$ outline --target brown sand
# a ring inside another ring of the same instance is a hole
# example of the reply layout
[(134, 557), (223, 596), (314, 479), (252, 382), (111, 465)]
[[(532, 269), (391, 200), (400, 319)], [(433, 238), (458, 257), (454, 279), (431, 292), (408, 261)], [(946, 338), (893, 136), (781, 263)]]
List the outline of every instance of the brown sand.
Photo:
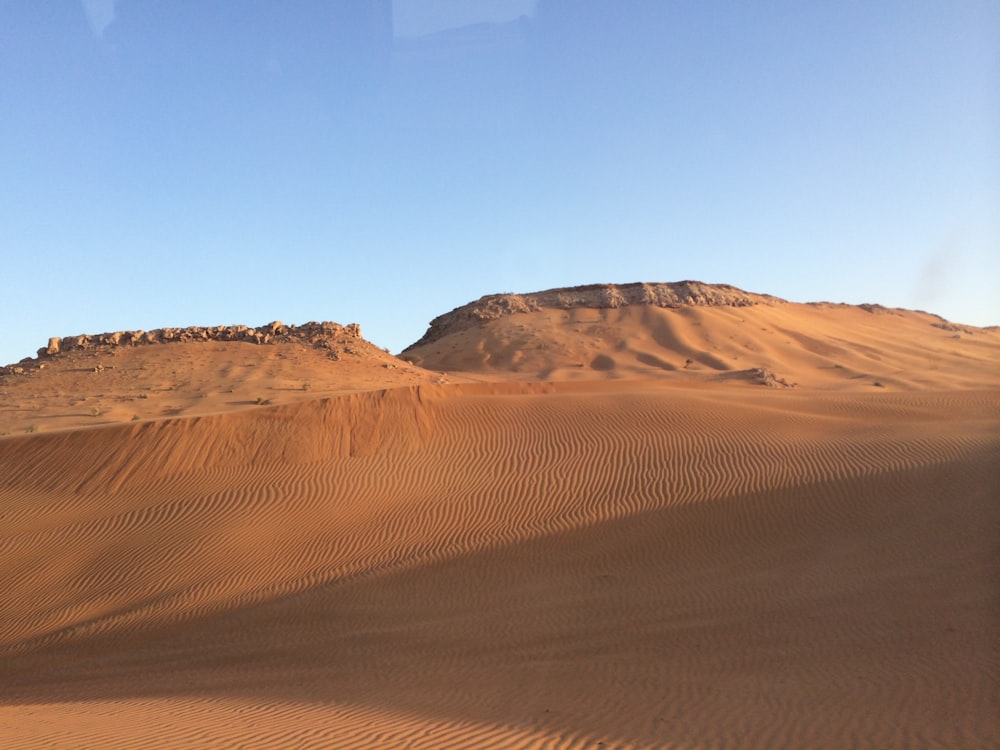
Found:
[[(921, 344), (868, 330), (847, 336), (847, 322), (820, 326), (785, 309), (766, 363), (781, 376), (801, 383), (795, 390), (704, 377), (432, 384), (442, 377), (361, 359), (335, 376), (326, 363), (300, 356), (288, 369), (278, 348), (246, 347), (255, 363), (212, 344), (166, 344), (115, 356), (148, 358), (117, 370), (57, 375), (83, 385), (130, 372), (140, 381), (176, 385), (163, 362), (190, 359), (184, 388), (156, 393), (206, 393), (182, 400), (182, 413), (86, 429), (89, 414), (47, 422), (60, 428), (0, 438), (0, 747), (1000, 747), (1000, 384), (989, 381), (987, 331), (971, 336), (980, 351), (966, 368), (926, 356), (923, 376), (904, 367), (919, 360)], [(849, 345), (869, 346), (891, 370), (855, 379), (815, 375), (807, 353), (843, 326)], [(41, 373), (0, 391), (9, 424), (32, 387), (40, 415), (56, 413)], [(702, 309), (700, 340), (725, 341), (744, 324)], [(258, 406), (250, 396), (261, 389), (278, 396), (276, 406)], [(104, 390), (106, 400), (133, 394), (119, 383)], [(626, 348), (598, 351), (620, 363)]]
[(805, 304), (784, 303), (746, 307), (708, 306), (551, 309), (509, 315), (411, 347), (402, 356), (428, 369), (547, 380), (645, 378), (678, 381), (738, 380), (740, 372), (761, 368), (797, 385), (827, 389), (859, 389), (879, 383), (887, 388), (978, 388), (1000, 386), (1000, 330), (959, 326), (922, 312), (821, 303)]
[(359, 352), (332, 362), (325, 351), (297, 344), (259, 345), (241, 342), (168, 343), (136, 347), (110, 347), (43, 358), (26, 367), (26, 375), (0, 377), (0, 436), (220, 413), (255, 407), (295, 403), (350, 392), (462, 380), (414, 367), (361, 340), (355, 344)]

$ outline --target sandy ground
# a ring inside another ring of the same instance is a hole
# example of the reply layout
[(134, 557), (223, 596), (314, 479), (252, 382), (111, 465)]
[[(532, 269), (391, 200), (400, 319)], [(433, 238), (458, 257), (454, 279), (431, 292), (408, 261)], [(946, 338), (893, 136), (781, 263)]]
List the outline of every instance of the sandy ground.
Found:
[(739, 379), (740, 372), (763, 367), (789, 383), (811, 388), (854, 390), (875, 387), (899, 389), (942, 389), (994, 387), (1000, 384), (1000, 331), (952, 324), (928, 313), (881, 308), (818, 303), (808, 304), (785, 303), (773, 306), (664, 308), (636, 306), (614, 309), (544, 309), (534, 313), (510, 315), (409, 350), (403, 355), (428, 369), (545, 380), (664, 379), (674, 382), (700, 382)]
[(25, 375), (0, 377), (0, 437), (14, 435), (220, 413), (272, 405), (295, 403), (339, 394), (421, 384), (452, 382), (461, 379), (415, 367), (370, 345), (360, 344), (363, 354), (331, 361), (325, 351), (297, 344), (262, 345), (240, 342), (195, 342), (101, 349), (63, 354), (27, 366)]
[[(983, 748), (1000, 746), (1000, 383), (989, 381), (990, 333), (965, 336), (980, 348), (958, 361), (928, 356), (934, 383), (921, 389), (908, 365), (921, 346), (883, 336), (862, 379), (815, 373), (809, 351), (833, 337), (786, 321), (815, 340), (773, 347), (765, 364), (801, 385), (787, 389), (663, 370), (651, 380), (622, 366), (628, 347), (593, 349), (617, 362), (588, 378), (512, 379), (484, 368), (445, 375), (378, 359), (334, 370), (305, 351), (244, 345), (174, 344), (93, 356), (117, 359), (102, 371), (69, 360), (0, 388), (0, 478), (0, 747), (633, 748)], [(880, 339), (870, 331), (837, 346), (854, 353)], [(41, 428), (23, 430), (28, 406)], [(858, 363), (836, 354), (855, 375)]]

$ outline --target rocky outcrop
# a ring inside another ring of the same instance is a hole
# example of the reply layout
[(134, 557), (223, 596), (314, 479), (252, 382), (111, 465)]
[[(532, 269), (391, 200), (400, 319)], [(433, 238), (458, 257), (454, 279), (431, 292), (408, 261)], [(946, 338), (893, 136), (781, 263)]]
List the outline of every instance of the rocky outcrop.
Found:
[(758, 367), (745, 370), (731, 371), (718, 376), (718, 380), (741, 380), (750, 382), (770, 388), (795, 388), (797, 384), (789, 382), (785, 379), (778, 376), (773, 372), (765, 368)]
[(27, 358), (17, 365), (0, 367), (0, 374), (24, 374), (26, 365), (36, 365), (51, 357), (72, 352), (186, 342), (248, 342), (260, 345), (294, 343), (335, 351), (335, 345), (342, 345), (347, 339), (348, 347), (339, 347), (349, 352), (351, 339), (362, 339), (360, 325), (353, 323), (345, 326), (332, 322), (310, 322), (297, 326), (275, 321), (259, 327), (252, 327), (244, 325), (173, 328), (113, 332), (49, 338), (48, 345), (37, 350), (37, 359)]
[(749, 293), (732, 286), (721, 284), (706, 284), (695, 280), (669, 283), (633, 283), (621, 285), (601, 284), (556, 289), (526, 294), (501, 294), (485, 296), (476, 301), (455, 309), (434, 319), (423, 337), (407, 349), (429, 344), (445, 336), (504, 316), (535, 311), (546, 308), (554, 309), (593, 308), (600, 309), (617, 308), (634, 305), (646, 305), (668, 308), (688, 306), (719, 306), (742, 307), (761, 304), (772, 305), (784, 303), (782, 299), (772, 296)]
[(229, 342), (244, 341), (259, 344), (290, 343), (296, 342), (317, 346), (336, 338), (361, 338), (360, 328), (357, 323), (344, 326), (331, 322), (311, 322), (298, 326), (289, 326), (277, 321), (256, 328), (243, 325), (153, 329), (149, 331), (121, 331), (92, 335), (88, 334), (50, 339), (47, 347), (38, 350), (39, 357), (74, 351), (89, 350), (105, 347), (136, 346), (176, 342), (193, 342), (204, 341)]

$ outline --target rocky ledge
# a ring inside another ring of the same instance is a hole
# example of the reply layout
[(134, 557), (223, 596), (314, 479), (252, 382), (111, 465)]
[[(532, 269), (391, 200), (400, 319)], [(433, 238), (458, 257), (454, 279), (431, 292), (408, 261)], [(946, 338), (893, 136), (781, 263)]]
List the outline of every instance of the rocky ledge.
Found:
[(296, 326), (275, 321), (257, 328), (244, 325), (173, 328), (127, 331), (50, 338), (47, 346), (37, 350), (37, 359), (27, 358), (16, 365), (0, 366), (0, 374), (23, 374), (26, 370), (60, 354), (74, 352), (160, 344), (194, 342), (246, 342), (262, 345), (288, 343), (297, 343), (331, 350), (331, 355), (336, 354), (335, 344), (341, 343), (346, 339), (362, 339), (360, 326), (354, 323), (343, 326), (333, 322), (311, 322)]
[(642, 305), (670, 308), (689, 306), (718, 306), (743, 307), (761, 304), (770, 305), (783, 304), (785, 300), (768, 295), (749, 293), (729, 285), (704, 283), (696, 281), (682, 281), (669, 283), (633, 283), (621, 285), (599, 284), (556, 289), (526, 294), (498, 294), (486, 296), (435, 318), (422, 338), (407, 349), (431, 343), (445, 336), (504, 316), (547, 309), (595, 308), (603, 309)]

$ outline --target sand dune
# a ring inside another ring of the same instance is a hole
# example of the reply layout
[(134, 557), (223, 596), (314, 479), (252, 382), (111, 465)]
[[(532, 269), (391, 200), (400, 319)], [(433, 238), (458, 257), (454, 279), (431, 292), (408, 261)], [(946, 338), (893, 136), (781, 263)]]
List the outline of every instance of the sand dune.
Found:
[[(633, 386), (432, 386), (214, 417), (6, 439), (0, 445), (4, 531), (0, 557), (9, 587), (0, 613), (3, 680), (0, 737), (13, 746), (77, 746), (84, 736), (101, 745), (126, 747), (136, 742), (138, 721), (161, 727), (146, 746), (257, 743), (274, 746), (631, 746), (635, 747), (804, 746), (987, 746), (997, 741), (996, 549), (1000, 395), (993, 393), (805, 396), (802, 392), (705, 392), (644, 384)], [(290, 421), (315, 452), (289, 455), (281, 437)], [(44, 471), (57, 456), (63, 472)], [(351, 425), (329, 439), (332, 425)]]
[[(1000, 747), (1000, 597), (1000, 503), (1000, 388), (962, 386), (985, 378), (992, 333), (968, 334), (977, 347), (966, 369), (939, 366), (935, 389), (898, 376), (889, 388), (849, 387), (833, 378), (782, 390), (708, 377), (642, 378), (616, 360), (617, 376), (541, 381), (510, 372), (434, 373), (370, 357), (306, 392), (264, 407), (204, 397), (184, 415), (9, 435), (0, 444), (0, 746), (22, 748), (133, 747), (477, 748)], [(139, 358), (112, 374), (173, 382), (165, 364), (188, 356), (186, 393), (204, 391), (238, 354), (209, 344), (169, 344), (114, 355)], [(253, 391), (309, 370), (336, 373), (300, 351), (284, 371), (279, 347), (248, 347), (241, 367), (276, 371), (233, 386)], [(771, 363), (791, 373), (808, 372), (811, 328), (789, 328)], [(722, 340), (728, 312), (699, 307), (700, 340)], [(919, 341), (880, 343), (895, 364), (918, 356)], [(44, 378), (90, 377), (52, 369), (23, 380), (45, 397)], [(615, 322), (650, 332), (639, 307)], [(877, 339), (851, 328), (843, 337), (855, 345)], [(801, 323), (806, 312), (777, 305), (773, 310)]]
[[(408, 348), (402, 356), (424, 367), (447, 372), (551, 380), (583, 379), (660, 378), (701, 382), (711, 380), (761, 382), (755, 371), (766, 370), (787, 383), (817, 388), (856, 389), (879, 386), (891, 388), (971, 388), (1000, 386), (1000, 330), (956, 325), (928, 313), (867, 306), (791, 303), (726, 287), (696, 304), (671, 303), (668, 307), (645, 304), (611, 303), (619, 288), (602, 286), (519, 295), (488, 297), (434, 320), (425, 338)], [(715, 288), (686, 281), (680, 291), (696, 295)]]

